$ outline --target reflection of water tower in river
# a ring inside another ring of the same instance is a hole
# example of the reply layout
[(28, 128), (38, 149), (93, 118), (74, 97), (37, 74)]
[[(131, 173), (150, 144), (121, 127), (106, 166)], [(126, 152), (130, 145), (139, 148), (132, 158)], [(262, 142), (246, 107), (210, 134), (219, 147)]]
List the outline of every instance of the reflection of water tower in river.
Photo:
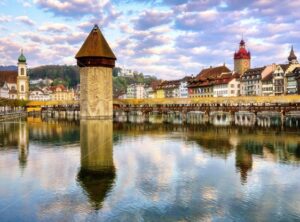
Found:
[(26, 166), (27, 162), (28, 153), (29, 141), (29, 136), (27, 122), (25, 121), (21, 121), (20, 119), (19, 123), (18, 136), (18, 144), (19, 160), (19, 164), (21, 168), (24, 168)]
[(112, 69), (115, 65), (116, 58), (97, 25), (95, 25), (76, 56), (78, 66), (80, 67), (80, 115), (81, 119), (80, 124), (81, 165), (80, 171), (78, 175), (78, 181), (85, 191), (95, 209), (99, 209), (106, 195), (109, 191), (113, 183), (115, 176), (115, 169), (113, 161), (112, 130), (113, 103), (112, 96)]
[(242, 145), (238, 145), (236, 148), (236, 164), (235, 162), (236, 167), (240, 173), (241, 175), (241, 181), (244, 185), (247, 182), (248, 172), (251, 171), (253, 163), (253, 161), (252, 154), (244, 147)]
[(97, 209), (99, 209), (106, 195), (110, 190), (115, 178), (115, 169), (113, 161), (112, 129), (112, 120), (81, 120), (80, 127), (81, 160), (81, 167), (80, 171), (78, 175), (78, 180), (85, 191), (91, 202), (93, 206)]

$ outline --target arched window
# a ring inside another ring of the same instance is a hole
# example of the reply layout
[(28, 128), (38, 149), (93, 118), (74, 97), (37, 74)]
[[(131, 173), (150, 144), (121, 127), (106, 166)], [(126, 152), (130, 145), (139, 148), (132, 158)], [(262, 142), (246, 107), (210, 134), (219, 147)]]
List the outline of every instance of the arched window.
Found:
[(21, 75), (24, 75), (24, 68), (21, 68)]
[(24, 85), (21, 85), (21, 92), (24, 92)]

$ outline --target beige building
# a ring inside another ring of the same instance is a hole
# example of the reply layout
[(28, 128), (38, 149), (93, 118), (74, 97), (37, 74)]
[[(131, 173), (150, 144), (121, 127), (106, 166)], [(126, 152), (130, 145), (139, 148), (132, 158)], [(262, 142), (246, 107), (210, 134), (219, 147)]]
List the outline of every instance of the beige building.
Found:
[(74, 90), (72, 88), (71, 90), (67, 89), (62, 85), (57, 85), (59, 86), (53, 86), (48, 89), (51, 91), (50, 98), (53, 101), (65, 101), (74, 100), (75, 98)]

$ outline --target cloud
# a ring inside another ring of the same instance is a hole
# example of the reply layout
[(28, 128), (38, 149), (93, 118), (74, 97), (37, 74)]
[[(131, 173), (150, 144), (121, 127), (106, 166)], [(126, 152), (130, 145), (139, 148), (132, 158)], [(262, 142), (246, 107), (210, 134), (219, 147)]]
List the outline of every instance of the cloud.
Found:
[(45, 10), (46, 11), (54, 13), (55, 15), (69, 17), (83, 17), (87, 15), (99, 15), (104, 8), (108, 5), (110, 4), (108, 0), (100, 0), (102, 1), (96, 0), (85, 1), (79, 0), (71, 0), (67, 1), (61, 0), (54, 0), (50, 1), (46, 0), (34, 0), (34, 3), (39, 7)]
[[(299, 32), (296, 27), (300, 26), (300, 15), (295, 9), (300, 7), (300, 1), (276, 0), (258, 0), (254, 1), (224, 0), (130, 0), (123, 1), (119, 0), (88, 1), (78, 0), (65, 1), (61, 0), (39, 0), (27, 1), (16, 0), (20, 3), (18, 10), (26, 10), (28, 16), (21, 16), (14, 18), (12, 14), (3, 11), (0, 16), (0, 37), (4, 46), (0, 46), (0, 52), (1, 62), (14, 63), (20, 47), (25, 44), (26, 48), (32, 45), (35, 49), (29, 57), (34, 59), (34, 63), (38, 65), (50, 63), (70, 63), (74, 61), (74, 51), (78, 50), (95, 23), (97, 23), (117, 56), (119, 64), (136, 69), (147, 74), (156, 74), (160, 77), (173, 78), (179, 78), (185, 74), (198, 73), (202, 67), (226, 63), (233, 69), (233, 55), (243, 34), (246, 41), (247, 47), (251, 51), (253, 67), (268, 64), (285, 62), (290, 47), (293, 43), (296, 54), (300, 53)], [(38, 26), (31, 19), (37, 17), (35, 14), (37, 10), (46, 19), (41, 19)], [(27, 24), (20, 29), (13, 29), (21, 22)], [(24, 3), (31, 3), (32, 7), (24, 9)], [(10, 5), (10, 1), (5, 1), (4, 10)], [(11, 41), (6, 42), (3, 40), (3, 36)], [(47, 59), (43, 58), (43, 54), (48, 54)]]
[(144, 10), (139, 16), (139, 17), (133, 20), (134, 25), (136, 30), (146, 30), (153, 27), (159, 26), (170, 23), (172, 20), (172, 11), (166, 11), (148, 10)]
[(200, 30), (206, 27), (208, 27), (212, 25), (212, 23), (218, 23), (218, 18), (220, 17), (219, 12), (213, 9), (214, 10), (209, 10), (198, 12), (189, 12), (183, 13), (177, 16), (175, 24), (176, 28), (177, 28), (185, 30)]
[(30, 26), (34, 26), (35, 24), (36, 23), (27, 16), (19, 16), (15, 18), (17, 19), (16, 20)]
[(10, 16), (4, 15), (0, 15), (0, 23), (10, 22), (12, 19), (12, 17)]
[(48, 23), (41, 25), (38, 29), (38, 31), (49, 32), (56, 32), (60, 33), (69, 31), (70, 29), (67, 25), (60, 23)]
[(22, 4), (23, 6), (23, 7), (27, 8), (32, 7), (32, 3), (31, 0), (17, 0), (17, 2)]

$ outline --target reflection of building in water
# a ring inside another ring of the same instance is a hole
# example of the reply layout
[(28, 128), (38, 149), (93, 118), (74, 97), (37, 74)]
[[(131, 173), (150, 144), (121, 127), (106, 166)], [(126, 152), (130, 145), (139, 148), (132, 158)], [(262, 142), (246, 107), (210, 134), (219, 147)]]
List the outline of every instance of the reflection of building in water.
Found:
[(20, 167), (24, 168), (26, 166), (27, 160), (29, 143), (29, 139), (28, 126), (26, 121), (21, 121), (20, 119), (19, 123), (18, 140), (19, 159), (19, 161)]
[(10, 148), (12, 147), (16, 147), (18, 143), (18, 127), (16, 127), (16, 123), (12, 122), (0, 122), (0, 147)]
[(240, 172), (241, 176), (241, 181), (243, 184), (247, 183), (248, 172), (252, 169), (253, 162), (252, 155), (244, 146), (237, 146), (236, 149), (236, 162), (235, 164), (238, 171)]
[(49, 119), (44, 119), (44, 120), (40, 117), (27, 117), (30, 139), (32, 141), (37, 141), (40, 143), (45, 143), (49, 142), (57, 144), (70, 144), (79, 142), (79, 122), (75, 121), (70, 121), (66, 119), (65, 120)]
[(78, 175), (78, 180), (80, 184), (85, 191), (92, 205), (97, 209), (101, 208), (101, 205), (105, 197), (110, 190), (114, 181), (115, 175), (115, 169), (113, 161), (112, 124), (112, 120), (80, 120), (80, 133), (81, 155), (81, 167), (80, 171)]
[(29, 143), (28, 128), (27, 122), (20, 119), (21, 120), (17, 120), (8, 122), (0, 122), (0, 150), (3, 146), (3, 148), (8, 149), (18, 149), (20, 167), (25, 167), (26, 165), (27, 160)]

